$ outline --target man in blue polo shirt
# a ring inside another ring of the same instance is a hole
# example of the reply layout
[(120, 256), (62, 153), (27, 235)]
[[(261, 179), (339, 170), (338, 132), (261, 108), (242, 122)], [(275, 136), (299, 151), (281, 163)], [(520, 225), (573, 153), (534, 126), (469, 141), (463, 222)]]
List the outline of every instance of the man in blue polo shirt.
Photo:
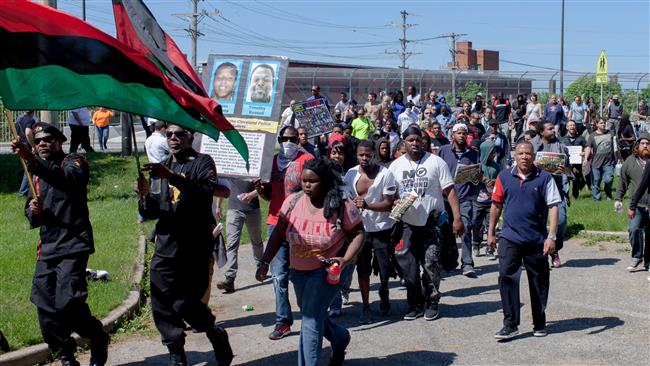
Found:
[[(504, 213), (504, 222), (499, 241), (499, 286), (504, 316), (504, 327), (494, 335), (497, 340), (509, 339), (517, 335), (520, 318), (519, 280), (522, 261), (526, 269), (529, 286), (534, 329), (533, 336), (542, 337), (547, 334), (545, 312), (549, 290), (549, 271), (548, 256), (555, 251), (555, 244), (558, 222), (558, 205), (562, 202), (557, 186), (549, 173), (539, 169), (533, 164), (534, 156), (532, 143), (520, 140), (515, 149), (516, 167), (504, 170), (498, 175), (493, 192), (488, 235), (488, 245), (492, 248), (496, 248), (496, 225), (502, 212)], [(548, 218), (550, 229), (545, 228)]]
[[(458, 196), (461, 216), (465, 230), (463, 237), (462, 254), (462, 274), (468, 277), (472, 278), (476, 277), (472, 255), (472, 231), (473, 201), (477, 193), (476, 185), (471, 182), (460, 183), (454, 185)], [(469, 165), (479, 164), (479, 155), (474, 149), (468, 148), (466, 140), (468, 132), (467, 124), (457, 123), (452, 127), (452, 143), (441, 147), (437, 155), (446, 162), (453, 177), (456, 172), (458, 164)]]

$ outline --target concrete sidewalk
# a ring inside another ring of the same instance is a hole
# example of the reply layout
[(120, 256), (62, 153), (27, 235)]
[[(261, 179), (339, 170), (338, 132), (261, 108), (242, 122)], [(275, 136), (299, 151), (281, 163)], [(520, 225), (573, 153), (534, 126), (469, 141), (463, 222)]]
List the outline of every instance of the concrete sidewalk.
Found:
[[(373, 276), (371, 299), (375, 323), (359, 326), (360, 296), (356, 291), (351, 294), (351, 305), (344, 307), (344, 315), (336, 321), (347, 326), (353, 334), (345, 365), (495, 365), (533, 364), (564, 365), (647, 365), (650, 355), (650, 295), (646, 272), (627, 273), (629, 254), (616, 250), (625, 244), (583, 247), (578, 238), (567, 242), (562, 253), (563, 267), (551, 271), (551, 286), (547, 315), (549, 335), (545, 338), (533, 338), (527, 282), (523, 272), (521, 281), (522, 307), (521, 335), (507, 343), (497, 343), (492, 335), (502, 326), (501, 305), (497, 286), (498, 264), (481, 257), (476, 259), (478, 278), (470, 279), (456, 273), (446, 275), (441, 284), (442, 295), (439, 319), (429, 322), (422, 318), (409, 322), (400, 320), (406, 309), (406, 293), (397, 280), (391, 282), (392, 315), (382, 318), (378, 313), (377, 281)], [(292, 297), (296, 318), (292, 335), (279, 341), (270, 341), (267, 337), (274, 324), (274, 299), (271, 281), (260, 284), (254, 280), (254, 266), (249, 245), (240, 250), (240, 272), (236, 282), (237, 292), (227, 295), (219, 292), (214, 285), (222, 277), (219, 271), (214, 276), (211, 305), (217, 318), (227, 328), (236, 355), (233, 365), (265, 366), (296, 365), (299, 324), (298, 310)], [(158, 337), (147, 338), (138, 336), (124, 339), (110, 346), (109, 365), (167, 365), (167, 354)], [(204, 335), (189, 332), (186, 346), (190, 364), (214, 364), (212, 350)], [(321, 364), (327, 364), (330, 354), (329, 343), (325, 341)], [(251, 303), (256, 309), (245, 313), (241, 307)], [(88, 354), (80, 359), (88, 360)]]

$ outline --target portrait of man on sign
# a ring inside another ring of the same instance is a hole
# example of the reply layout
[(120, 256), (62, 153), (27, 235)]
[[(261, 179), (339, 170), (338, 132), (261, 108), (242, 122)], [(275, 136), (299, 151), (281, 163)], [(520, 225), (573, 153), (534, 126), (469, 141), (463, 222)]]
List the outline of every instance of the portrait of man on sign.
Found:
[(236, 65), (230, 62), (224, 62), (218, 66), (214, 74), (211, 97), (216, 100), (232, 101), (234, 99), (236, 83), (238, 79), (238, 75), (239, 71)]
[(271, 102), (275, 76), (275, 70), (273, 65), (265, 64), (259, 64), (254, 66), (249, 78), (247, 100), (254, 103), (269, 103)]

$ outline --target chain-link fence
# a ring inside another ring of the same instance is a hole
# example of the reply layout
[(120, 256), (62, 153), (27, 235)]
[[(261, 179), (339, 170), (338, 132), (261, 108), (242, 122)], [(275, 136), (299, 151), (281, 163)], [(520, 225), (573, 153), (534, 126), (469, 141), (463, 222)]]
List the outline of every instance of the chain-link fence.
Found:
[[(412, 70), (365, 68), (305, 67), (289, 67), (283, 98), (283, 105), (288, 105), (291, 99), (301, 100), (309, 96), (312, 85), (320, 85), (322, 94), (332, 101), (339, 100), (339, 92), (346, 92), (350, 97), (359, 101), (365, 101), (368, 92), (384, 92), (388, 93), (405, 88), (411, 85), (416, 87), (419, 93), (434, 90), (446, 94), (448, 101), (469, 82), (480, 85), (487, 96), (502, 93), (511, 99), (520, 94), (541, 93), (560, 94), (560, 73), (553, 71), (459, 71), (453, 72), (449, 70)], [(609, 86), (618, 83), (623, 91), (632, 91), (636, 93), (648, 84), (650, 78), (648, 73), (613, 73), (609, 75), (610, 83), (604, 87), (603, 94), (607, 97), (610, 93)], [(595, 76), (595, 73), (566, 71), (563, 74), (563, 85), (565, 92), (571, 83), (583, 77)]]
[[(519, 94), (529, 94), (533, 91), (541, 95), (540, 102), (545, 103), (545, 96), (552, 94), (559, 94), (559, 72), (551, 71), (472, 71), (426, 70), (329, 67), (289, 67), (282, 103), (286, 107), (292, 99), (302, 100), (311, 95), (311, 85), (321, 85), (321, 92), (334, 104), (339, 98), (340, 92), (345, 92), (352, 98), (364, 103), (369, 92), (393, 92), (411, 85), (415, 86), (420, 94), (433, 90), (446, 95), (448, 102), (452, 102), (453, 93), (462, 94), (468, 84), (479, 85), (487, 97), (501, 93), (512, 99)], [(640, 100), (639, 91), (647, 86), (650, 81), (650, 73), (613, 73), (609, 75), (610, 81), (603, 89), (604, 98), (612, 94), (610, 87), (615, 84), (619, 85), (627, 112)], [(563, 77), (564, 89), (567, 90), (572, 83), (582, 77), (594, 76), (594, 73), (584, 72), (565, 71)], [(11, 134), (4, 112), (0, 117), (0, 142), (11, 141)], [(58, 121), (60, 129), (65, 128), (66, 112), (60, 111)], [(13, 111), (14, 121), (20, 111)], [(601, 95), (590, 95), (598, 100)]]

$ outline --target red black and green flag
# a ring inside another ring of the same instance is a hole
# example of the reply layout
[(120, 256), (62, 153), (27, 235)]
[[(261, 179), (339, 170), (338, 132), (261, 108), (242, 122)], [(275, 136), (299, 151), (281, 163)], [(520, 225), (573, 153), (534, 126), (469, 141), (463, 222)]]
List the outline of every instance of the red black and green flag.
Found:
[(160, 26), (151, 12), (142, 0), (113, 0), (113, 8), (117, 35), (117, 39), (131, 47), (147, 55), (154, 57), (165, 70), (170, 78), (187, 89), (198, 95), (207, 96), (205, 91), (197, 74), (173, 40)]
[(217, 102), (193, 91), (177, 80), (178, 76), (168, 72), (163, 64), (153, 55), (135, 49), (77, 18), (60, 11), (25, 0), (8, 0), (0, 4), (0, 95), (5, 106), (17, 110), (66, 110), (86, 106), (102, 106), (122, 111), (156, 118), (178, 124), (217, 139), (222, 132), (248, 163), (248, 150), (244, 139), (219, 112), (220, 108)]

